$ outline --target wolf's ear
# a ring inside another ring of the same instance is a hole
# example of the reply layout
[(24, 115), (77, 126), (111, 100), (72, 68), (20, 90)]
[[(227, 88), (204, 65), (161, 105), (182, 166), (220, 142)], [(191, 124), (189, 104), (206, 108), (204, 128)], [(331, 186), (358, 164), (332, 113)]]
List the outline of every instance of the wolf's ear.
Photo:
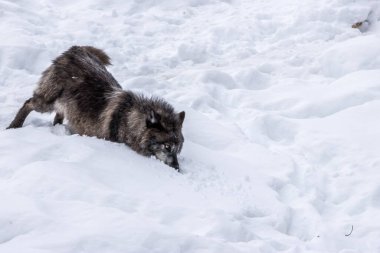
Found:
[(178, 115), (180, 122), (181, 126), (182, 125), (185, 117), (185, 112), (183, 111), (178, 114)]
[(148, 127), (153, 127), (155, 125), (159, 124), (161, 118), (159, 114), (157, 114), (154, 110), (150, 110), (147, 116), (146, 123)]

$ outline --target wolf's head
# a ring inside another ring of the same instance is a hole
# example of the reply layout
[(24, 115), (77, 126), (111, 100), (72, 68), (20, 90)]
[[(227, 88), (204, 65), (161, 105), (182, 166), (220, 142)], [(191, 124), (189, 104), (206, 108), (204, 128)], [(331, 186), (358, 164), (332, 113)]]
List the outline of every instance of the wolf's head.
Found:
[(177, 155), (181, 151), (184, 140), (182, 133), (182, 127), (185, 116), (185, 112), (175, 113), (171, 110), (164, 110), (158, 107), (149, 111), (146, 118), (146, 125), (148, 136), (148, 148), (152, 155), (153, 155), (160, 160), (179, 171), (180, 167), (178, 162)]

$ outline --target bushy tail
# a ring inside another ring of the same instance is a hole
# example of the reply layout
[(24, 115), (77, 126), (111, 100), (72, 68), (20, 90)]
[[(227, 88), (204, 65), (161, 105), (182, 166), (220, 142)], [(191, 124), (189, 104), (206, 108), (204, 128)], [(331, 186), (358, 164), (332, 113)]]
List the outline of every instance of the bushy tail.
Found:
[(90, 46), (82, 46), (82, 48), (86, 50), (89, 53), (94, 55), (99, 59), (102, 64), (107, 65), (111, 65), (110, 58), (103, 50)]

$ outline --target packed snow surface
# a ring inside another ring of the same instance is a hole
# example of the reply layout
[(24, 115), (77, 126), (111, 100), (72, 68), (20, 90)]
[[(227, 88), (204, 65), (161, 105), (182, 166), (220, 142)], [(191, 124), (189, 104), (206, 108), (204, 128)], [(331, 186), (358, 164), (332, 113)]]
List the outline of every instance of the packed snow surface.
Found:
[[(264, 252), (379, 253), (380, 247), (380, 27), (378, 2), (367, 0), (254, 0), (161, 0), (124, 1), (120, 0), (53, 1), (0, 0), (0, 163), (0, 253), (106, 253), (180, 253), (192, 252), (207, 253)], [(41, 73), (53, 59), (72, 45), (90, 45), (104, 49), (111, 56), (113, 65), (108, 69), (125, 89), (161, 97), (169, 102), (179, 111), (186, 110), (184, 127), (185, 145), (180, 157), (181, 174), (157, 160), (140, 156), (124, 145), (70, 133), (66, 125), (51, 125), (54, 115), (31, 113), (21, 129), (5, 130), (25, 100), (30, 97)], [(350, 26), (371, 16), (371, 21), (365, 32)]]

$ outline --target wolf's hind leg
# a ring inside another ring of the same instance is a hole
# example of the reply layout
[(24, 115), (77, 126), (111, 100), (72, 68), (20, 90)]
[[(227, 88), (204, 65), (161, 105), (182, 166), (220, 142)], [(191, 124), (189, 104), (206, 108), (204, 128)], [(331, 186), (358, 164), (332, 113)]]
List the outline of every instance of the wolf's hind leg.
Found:
[(11, 123), (6, 129), (17, 128), (23, 127), (22, 126), (26, 118), (32, 110), (34, 110), (32, 101), (31, 100), (33, 99), (28, 99), (20, 109), (17, 114), (13, 121)]
[(59, 113), (57, 112), (54, 119), (53, 124), (54, 125), (58, 124), (62, 124), (64, 119), (64, 115), (61, 113)]

